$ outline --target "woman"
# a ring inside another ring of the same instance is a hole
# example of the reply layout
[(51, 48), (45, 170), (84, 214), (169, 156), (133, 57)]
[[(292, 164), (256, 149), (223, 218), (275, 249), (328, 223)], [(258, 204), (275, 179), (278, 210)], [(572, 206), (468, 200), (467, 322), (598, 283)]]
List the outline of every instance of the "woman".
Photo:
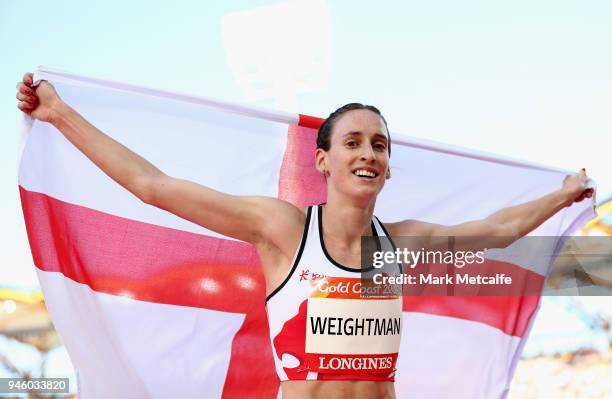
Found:
[[(51, 85), (44, 81), (36, 88), (32, 87), (32, 74), (27, 73), (17, 87), (18, 108), (32, 117), (53, 124), (65, 137), (109, 176), (144, 202), (168, 211), (218, 233), (252, 243), (260, 256), (265, 278), (270, 332), (277, 371), (285, 398), (395, 398), (393, 383), (401, 325), (401, 301), (394, 297), (364, 300), (341, 292), (357, 281), (360, 272), (372, 269), (361, 267), (361, 236), (424, 236), (429, 247), (445, 245), (447, 236), (489, 237), (478, 244), (484, 247), (503, 247), (534, 229), (562, 208), (592, 196), (592, 190), (586, 189), (586, 171), (566, 178), (561, 189), (531, 202), (501, 210), (484, 219), (448, 226), (412, 220), (383, 224), (372, 216), (377, 196), (389, 177), (390, 140), (385, 120), (376, 108), (352, 103), (332, 113), (319, 130), (315, 165), (327, 179), (327, 202), (321, 206), (301, 209), (275, 198), (231, 196), (188, 181), (168, 176), (144, 159), (106, 135), (88, 122), (61, 100)], [(306, 269), (310, 275), (318, 278), (302, 279), (295, 271)], [(400, 267), (388, 271), (393, 275), (401, 272)], [(331, 286), (337, 294), (327, 295)]]

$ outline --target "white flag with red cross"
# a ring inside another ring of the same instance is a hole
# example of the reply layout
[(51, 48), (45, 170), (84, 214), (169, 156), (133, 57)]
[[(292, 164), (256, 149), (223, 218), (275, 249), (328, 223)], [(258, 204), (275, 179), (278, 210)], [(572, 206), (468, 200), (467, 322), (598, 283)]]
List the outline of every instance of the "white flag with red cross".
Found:
[[(19, 187), (33, 258), (50, 314), (77, 371), (80, 398), (217, 398), (277, 398), (280, 384), (275, 374), (266, 317), (264, 280), (254, 246), (213, 232), (141, 202), (99, 170), (50, 124), (29, 120), (26, 125), (19, 174)], [(34, 78), (50, 80), (62, 98), (93, 124), (170, 175), (188, 179), (230, 194), (276, 197), (303, 206), (325, 202), (325, 180), (314, 167), (315, 137), (321, 118), (289, 114), (91, 78), (40, 68)], [(505, 395), (539, 303), (539, 297), (439, 297), (404, 297), (401, 347), (396, 378), (397, 397), (436, 398), (497, 398)], [(393, 134), (392, 176), (378, 199), (375, 213), (383, 222), (416, 219), (447, 225), (482, 218), (503, 207), (529, 201), (559, 188), (566, 171)], [(583, 203), (562, 210), (532, 234), (554, 236), (569, 234), (593, 215), (591, 204)], [(546, 267), (525, 271), (533, 280), (544, 280)]]

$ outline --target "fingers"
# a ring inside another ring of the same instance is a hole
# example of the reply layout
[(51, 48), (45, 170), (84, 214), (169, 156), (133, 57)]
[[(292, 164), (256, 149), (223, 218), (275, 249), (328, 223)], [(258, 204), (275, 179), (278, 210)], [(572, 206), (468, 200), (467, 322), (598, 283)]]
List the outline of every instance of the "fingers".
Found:
[(582, 201), (586, 198), (592, 198), (594, 193), (594, 190), (592, 189), (587, 189), (583, 191), (580, 196), (579, 196), (573, 201), (576, 202), (578, 202), (577, 203)]
[(17, 92), (16, 97), (19, 102), (17, 106), (20, 110), (28, 114), (35, 108), (37, 100), (33, 89), (29, 88), (33, 83), (33, 74), (29, 72), (23, 75), (22, 81), (17, 84)]
[(580, 202), (585, 199), (586, 195), (585, 196), (585, 192), (581, 193), (577, 198), (575, 198), (574, 202)]
[(26, 95), (30, 95), (34, 94), (34, 91), (23, 83), (24, 82), (19, 82), (16, 87), (18, 91), (19, 92)]
[(25, 85), (30, 86), (33, 84), (33, 74), (29, 72), (28, 72), (26, 73), (25, 73), (22, 79), (22, 81)]
[(27, 102), (31, 104), (35, 104), (36, 102), (36, 97), (32, 95), (33, 96), (29, 96), (20, 92), (19, 91), (16, 95), (16, 97), (18, 100)]
[(36, 97), (34, 96), (28, 96), (20, 92), (16, 93), (16, 97), (19, 101), (18, 106), (19, 109), (23, 111), (27, 110), (31, 110), (35, 108), (36, 101)]
[(18, 106), (19, 109), (25, 112), (33, 110), (35, 105), (28, 102), (22, 101), (20, 101), (17, 106)]

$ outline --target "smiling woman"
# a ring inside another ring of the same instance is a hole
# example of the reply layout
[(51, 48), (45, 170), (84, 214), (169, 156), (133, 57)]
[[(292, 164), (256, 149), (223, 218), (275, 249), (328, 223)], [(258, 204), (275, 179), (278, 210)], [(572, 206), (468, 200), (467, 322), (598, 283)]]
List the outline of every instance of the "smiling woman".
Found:
[[(325, 175), (328, 181), (328, 203), (336, 203), (331, 198), (344, 193), (349, 196), (341, 200), (351, 202), (359, 197), (359, 191), (366, 195), (360, 205), (365, 209), (374, 207), (375, 199), (371, 194), (378, 194), (384, 185), (385, 180), (389, 178), (390, 138), (386, 121), (378, 109), (372, 106), (355, 103), (350, 103), (334, 111), (324, 122), (321, 126), (318, 133), (315, 165), (319, 171)], [(364, 191), (362, 187), (369, 187), (370, 192)], [(360, 185), (354, 186), (356, 180)]]

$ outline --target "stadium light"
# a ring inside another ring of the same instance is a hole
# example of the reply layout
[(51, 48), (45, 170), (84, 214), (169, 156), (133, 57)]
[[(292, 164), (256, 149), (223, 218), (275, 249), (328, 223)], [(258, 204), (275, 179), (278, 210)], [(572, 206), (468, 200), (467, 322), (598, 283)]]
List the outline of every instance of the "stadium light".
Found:
[(222, 33), (227, 64), (237, 82), (242, 88), (247, 101), (273, 100), (276, 108), (287, 111), (297, 111), (297, 94), (327, 89), (331, 54), (331, 34), (329, 10), (326, 0), (290, 0), (272, 5), (268, 5), (226, 14), (222, 20)]

